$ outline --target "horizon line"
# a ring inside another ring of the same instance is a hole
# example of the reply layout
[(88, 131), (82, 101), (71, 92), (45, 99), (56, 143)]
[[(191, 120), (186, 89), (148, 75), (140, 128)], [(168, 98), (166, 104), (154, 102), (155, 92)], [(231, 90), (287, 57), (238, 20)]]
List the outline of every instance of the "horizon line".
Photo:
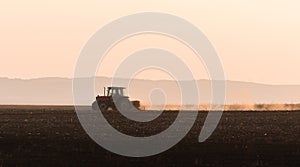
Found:
[[(0, 79), (18, 80), (28, 81), (30, 80), (47, 79), (66, 79), (71, 80), (75, 78), (69, 77), (60, 77), (56, 76), (42, 77), (24, 78), (14, 77), (16, 78), (8, 77), (1, 77), (0, 75)], [(238, 82), (256, 84), (270, 86), (300, 86), (300, 82), (299, 84), (276, 84), (266, 83), (251, 81), (232, 80), (225, 79), (226, 82)], [(136, 78), (133, 80), (151, 81), (174, 81), (176, 80), (164, 79), (148, 79), (140, 78)], [(92, 76), (88, 77), (79, 77), (82, 78), (93, 78), (91, 77), (100, 78), (104, 78), (111, 79), (114, 77), (102, 76)], [(183, 81), (199, 81), (203, 80), (207, 81), (211, 81), (211, 79), (205, 79), (199, 78), (201, 79), (187, 80), (180, 80)], [(129, 80), (129, 78), (115, 77), (116, 79), (120, 79)], [(218, 81), (217, 79), (216, 81)]]

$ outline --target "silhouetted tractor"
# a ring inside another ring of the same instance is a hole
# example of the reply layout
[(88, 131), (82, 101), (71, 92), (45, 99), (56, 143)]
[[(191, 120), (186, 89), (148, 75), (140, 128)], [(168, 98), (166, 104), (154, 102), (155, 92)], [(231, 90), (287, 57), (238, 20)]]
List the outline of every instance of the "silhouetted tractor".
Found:
[(121, 110), (128, 111), (135, 108), (138, 109), (139, 109), (140, 105), (140, 101), (129, 101), (129, 97), (124, 95), (124, 87), (108, 87), (106, 93), (106, 88), (104, 88), (104, 96), (97, 96), (95, 101), (93, 102), (92, 107), (94, 110), (98, 110), (100, 109), (103, 113), (103, 111), (107, 111), (108, 109), (117, 110)]

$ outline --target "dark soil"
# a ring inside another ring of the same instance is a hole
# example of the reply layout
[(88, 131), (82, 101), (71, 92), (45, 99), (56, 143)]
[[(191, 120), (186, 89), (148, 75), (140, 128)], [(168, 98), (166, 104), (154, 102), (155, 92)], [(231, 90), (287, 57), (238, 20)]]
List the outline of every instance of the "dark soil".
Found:
[[(187, 136), (179, 143), (169, 150), (158, 155), (142, 158), (130, 158), (114, 154), (104, 149), (95, 143), (85, 132), (81, 126), (75, 113), (72, 107), (0, 107), (0, 166), (129, 166), (236, 166), (300, 166), (300, 111), (274, 111), (266, 112), (244, 111), (224, 112), (221, 120), (217, 128), (211, 137), (205, 143), (198, 143), (198, 137), (205, 119), (207, 112), (200, 111), (196, 122)], [(140, 124), (125, 120), (116, 113), (111, 113), (104, 115), (109, 119), (111, 124), (119, 127), (118, 130), (124, 133), (136, 136), (143, 136), (157, 133), (168, 127), (177, 116), (177, 112), (167, 111), (151, 123)]]

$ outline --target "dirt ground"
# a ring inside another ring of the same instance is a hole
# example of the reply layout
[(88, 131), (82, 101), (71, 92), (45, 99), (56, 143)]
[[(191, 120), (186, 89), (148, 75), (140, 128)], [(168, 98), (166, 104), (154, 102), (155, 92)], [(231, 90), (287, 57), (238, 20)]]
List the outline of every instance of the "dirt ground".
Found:
[[(230, 166), (300, 166), (300, 111), (271, 111), (267, 112), (243, 111), (224, 112), (221, 120), (217, 128), (211, 137), (205, 143), (198, 143), (198, 136), (200, 132), (207, 113), (203, 111), (199, 112), (196, 122), (187, 136), (179, 143), (169, 150), (158, 155), (142, 158), (130, 158), (114, 154), (97, 145), (85, 132), (81, 126), (75, 113), (73, 107), (53, 106), (0, 106), (0, 166), (117, 166)], [(109, 120), (112, 125), (118, 127), (118, 130), (124, 133), (136, 136), (145, 136), (156, 133), (163, 130), (169, 126), (177, 116), (177, 111), (166, 111), (157, 119), (149, 123), (137, 123), (130, 121), (125, 121), (116, 113), (109, 113), (105, 115)]]

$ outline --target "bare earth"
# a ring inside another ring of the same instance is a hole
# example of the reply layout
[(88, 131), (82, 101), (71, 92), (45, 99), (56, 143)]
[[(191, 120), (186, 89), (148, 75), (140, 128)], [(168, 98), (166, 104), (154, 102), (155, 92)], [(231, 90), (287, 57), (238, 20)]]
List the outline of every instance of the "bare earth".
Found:
[[(0, 106), (0, 166), (84, 166), (125, 166), (129, 165), (136, 166), (296, 166), (300, 166), (300, 111), (272, 111), (264, 112), (246, 111), (238, 112), (240, 111), (225, 112), (216, 130), (210, 138), (205, 143), (198, 143), (198, 136), (206, 116), (208, 112), (200, 111), (196, 122), (187, 136), (179, 143), (174, 147), (167, 151), (158, 155), (144, 158), (130, 158), (117, 155), (109, 152), (96, 144), (85, 132), (82, 128), (74, 111), (73, 107), (53, 106)], [(166, 111), (159, 118), (149, 123), (137, 123), (123, 119), (116, 113), (109, 113), (105, 115), (113, 126), (118, 127), (118, 130), (124, 133), (136, 136), (145, 136), (157, 133), (168, 127), (173, 121), (177, 115), (177, 111)]]

